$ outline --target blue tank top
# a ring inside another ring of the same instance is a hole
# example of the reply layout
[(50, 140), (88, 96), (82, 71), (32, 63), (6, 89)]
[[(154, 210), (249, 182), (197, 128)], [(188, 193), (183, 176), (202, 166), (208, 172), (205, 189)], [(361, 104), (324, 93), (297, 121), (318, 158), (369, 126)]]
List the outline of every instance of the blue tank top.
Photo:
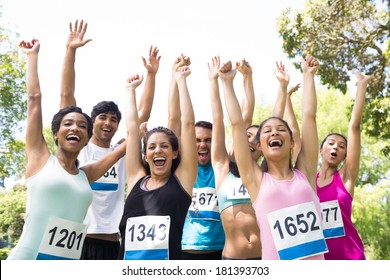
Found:
[(192, 202), (185, 220), (183, 231), (182, 244), (182, 250), (222, 250), (225, 242), (225, 235), (220, 217), (215, 186), (214, 172), (211, 163), (204, 166), (198, 164), (198, 175), (197, 180), (194, 186)]

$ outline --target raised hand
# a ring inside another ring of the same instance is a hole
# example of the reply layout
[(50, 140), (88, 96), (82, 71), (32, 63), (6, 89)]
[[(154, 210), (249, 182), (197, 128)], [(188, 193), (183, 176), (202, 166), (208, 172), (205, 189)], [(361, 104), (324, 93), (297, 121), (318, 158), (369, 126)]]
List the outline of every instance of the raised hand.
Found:
[(88, 24), (81, 20), (80, 24), (77, 19), (73, 27), (72, 23), (69, 24), (70, 30), (70, 32), (67, 41), (66, 46), (71, 48), (76, 49), (82, 46), (83, 46), (89, 42), (93, 40), (92, 39), (88, 39), (84, 40), (84, 36), (87, 30)]
[(156, 47), (151, 46), (149, 50), (149, 57), (147, 61), (143, 56), (142, 59), (144, 66), (149, 73), (151, 73), (155, 74), (158, 72), (160, 59), (161, 59), (161, 56), (158, 56), (159, 51), (160, 50)]
[(34, 53), (38, 53), (39, 51), (40, 45), (39, 40), (34, 38), (29, 42), (24, 41), (24, 40), (20, 42), (19, 46), (24, 53), (27, 54)]
[(133, 74), (135, 75), (132, 75), (127, 79), (126, 84), (125, 86), (127, 90), (134, 90), (141, 84), (143, 80), (143, 76), (138, 74)]
[(236, 67), (237, 69), (243, 76), (252, 74), (252, 69), (249, 63), (249, 62), (244, 59), (241, 60), (236, 62)]
[(281, 62), (276, 62), (276, 68), (274, 71), (275, 76), (276, 76), (280, 83), (281, 84), (287, 87), (288, 84), (290, 80), (290, 76), (288, 72), (288, 70), (286, 70), (284, 64)]
[(223, 80), (233, 80), (234, 76), (235, 78), (236, 72), (237, 72), (235, 68), (232, 67), (232, 65), (231, 61), (226, 61), (228, 62), (223, 63), (219, 71), (219, 77)]
[(218, 56), (214, 56), (212, 59), (211, 64), (211, 66), (209, 62), (208, 65), (209, 73), (209, 77), (210, 81), (212, 79), (218, 78), (218, 76), (220, 65), (220, 57)]

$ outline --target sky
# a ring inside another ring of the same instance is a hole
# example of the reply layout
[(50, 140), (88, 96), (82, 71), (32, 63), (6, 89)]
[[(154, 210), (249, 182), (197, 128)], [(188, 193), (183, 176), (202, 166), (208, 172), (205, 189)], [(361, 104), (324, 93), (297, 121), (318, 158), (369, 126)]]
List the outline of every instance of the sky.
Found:
[[(277, 32), (276, 18), (284, 8), (293, 5), (293, 9), (303, 9), (305, 0), (281, 0), (277, 1), (235, 0), (144, 0), (140, 1), (126, 0), (68, 0), (64, 1), (30, 0), (3, 0), (3, 15), (2, 24), (20, 34), (20, 40), (30, 40), (34, 37), (40, 39), (39, 74), (42, 94), (43, 118), (44, 126), (50, 126), (53, 115), (58, 111), (60, 98), (60, 80), (62, 63), (65, 52), (65, 43), (69, 33), (69, 23), (82, 19), (89, 24), (85, 39), (93, 40), (76, 52), (76, 89), (75, 93), (78, 106), (89, 114), (93, 106), (100, 101), (109, 100), (116, 102), (123, 114), (125, 110), (124, 98), (126, 93), (124, 89), (126, 78), (135, 73), (147, 75), (140, 56), (148, 57), (149, 46), (156, 46), (161, 56), (160, 65), (157, 75), (155, 97), (151, 115), (148, 125), (149, 128), (167, 123), (167, 102), (172, 63), (182, 53), (191, 58), (191, 74), (187, 79), (188, 86), (194, 109), (196, 120), (212, 120), (209, 98), (208, 63), (214, 55), (220, 55), (222, 63), (230, 59), (233, 63), (245, 57), (252, 67), (256, 102), (263, 104), (273, 104), (277, 93), (278, 83), (274, 73), (275, 61), (281, 61), (286, 65), (291, 77), (290, 84), (301, 82), (301, 75), (288, 60), (282, 49), (282, 41)], [(239, 101), (243, 93), (242, 76), (238, 71), (234, 82)], [(123, 120), (113, 141), (115, 142), (125, 136), (125, 121)], [(137, 99), (141, 94), (144, 83), (137, 88)]]

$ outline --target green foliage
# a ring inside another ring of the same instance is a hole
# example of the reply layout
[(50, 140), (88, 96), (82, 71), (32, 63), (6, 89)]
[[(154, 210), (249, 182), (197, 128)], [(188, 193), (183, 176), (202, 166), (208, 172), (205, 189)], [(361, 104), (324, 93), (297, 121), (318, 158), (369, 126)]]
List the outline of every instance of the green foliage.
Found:
[(0, 192), (0, 239), (11, 244), (16, 244), (19, 239), (23, 229), (26, 207), (26, 186), (22, 185), (16, 185), (9, 191), (4, 191)]
[[(388, 14), (388, 10), (382, 9), (374, 4), (375, 1), (335, 0), (309, 0), (304, 10), (299, 12), (288, 9), (284, 10), (278, 19), (278, 31), (283, 40), (283, 48), (289, 58), (293, 58), (296, 69), (300, 69), (300, 58), (306, 54), (312, 54), (318, 58), (321, 65), (318, 72), (322, 84), (338, 89), (345, 94), (347, 90), (347, 83), (350, 79), (353, 70), (375, 75), (375, 81), (367, 88), (368, 107), (363, 118), (364, 128), (369, 135), (382, 139), (390, 139), (390, 74), (389, 40), (390, 22)], [(390, 143), (383, 148), (384, 155), (390, 154)]]
[(375, 260), (389, 260), (390, 258), (390, 208), (390, 182), (388, 181), (374, 187), (356, 189), (354, 198), (353, 215), (354, 223), (363, 241), (367, 258)]
[(0, 177), (20, 176), (23, 172), (18, 168), (24, 166), (24, 144), (17, 138), (22, 130), (21, 122), (26, 119), (27, 104), (26, 99), (26, 92), (24, 79), (25, 73), (25, 61), (20, 59), (18, 50), (17, 43), (10, 38), (17, 35), (12, 34), (4, 28), (0, 26), (0, 39), (1, 43), (0, 50), (0, 117)]
[(11, 250), (10, 248), (1, 248), (0, 251), (0, 260), (6, 260)]

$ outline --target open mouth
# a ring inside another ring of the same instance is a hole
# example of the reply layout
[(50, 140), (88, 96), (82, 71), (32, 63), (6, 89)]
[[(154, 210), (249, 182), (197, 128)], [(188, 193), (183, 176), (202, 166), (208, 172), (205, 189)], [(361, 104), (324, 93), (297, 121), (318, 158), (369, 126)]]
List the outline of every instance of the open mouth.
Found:
[(272, 140), (269, 142), (269, 146), (272, 147), (281, 147), (282, 145), (282, 141), (280, 140)]
[(165, 164), (166, 160), (166, 159), (162, 157), (158, 157), (154, 159), (154, 165), (159, 166), (163, 166)]
[(203, 151), (198, 153), (199, 158), (204, 160), (205, 159), (207, 158), (208, 154), (208, 152), (207, 151)]
[(67, 141), (74, 141), (78, 142), (80, 141), (80, 137), (74, 134), (70, 134), (72, 135), (68, 135), (66, 138)]

